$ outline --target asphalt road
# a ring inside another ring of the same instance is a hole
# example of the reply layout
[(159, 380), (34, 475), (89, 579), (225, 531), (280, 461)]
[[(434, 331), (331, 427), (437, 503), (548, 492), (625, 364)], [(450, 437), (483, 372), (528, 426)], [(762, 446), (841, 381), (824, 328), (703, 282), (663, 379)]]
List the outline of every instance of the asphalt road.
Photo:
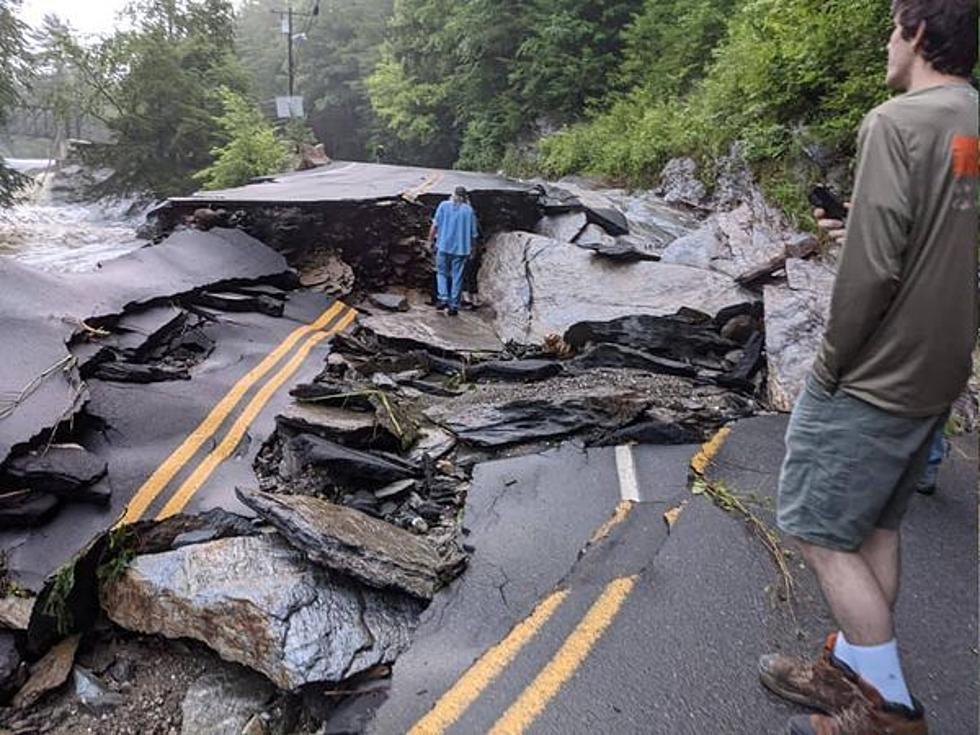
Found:
[[(541, 456), (495, 462), (479, 466), (466, 515), (474, 552), (472, 569), (427, 612), (413, 649), (396, 664), (392, 686), (369, 727), (374, 734), (556, 733), (783, 733), (788, 717), (801, 711), (767, 693), (756, 680), (756, 664), (759, 654), (775, 649), (812, 655), (831, 625), (814, 580), (795, 555), (790, 561), (797, 590), (792, 607), (778, 597), (781, 580), (767, 551), (741, 518), (685, 488), (692, 448), (634, 447), (635, 484), (612, 449), (583, 451), (570, 446)], [(966, 436), (943, 470), (939, 495), (915, 500), (906, 526), (906, 583), (899, 611), (900, 634), (912, 688), (928, 707), (932, 733), (957, 735), (977, 732), (976, 439)], [(770, 523), (786, 418), (773, 415), (738, 423), (711, 463), (706, 476), (742, 498), (762, 521)], [(639, 490), (640, 503), (622, 503), (631, 485)], [(342, 732), (348, 724), (342, 711), (331, 732)]]
[[(296, 292), (291, 295), (281, 319), (254, 313), (220, 313), (207, 331), (217, 346), (209, 358), (192, 370), (192, 380), (136, 385), (89, 380), (90, 401), (86, 410), (104, 424), (85, 432), (84, 446), (108, 461), (112, 498), (109, 507), (66, 504), (50, 522), (39, 529), (0, 532), (0, 548), (6, 549), (9, 568), (20, 584), (38, 590), (46, 576), (123, 517), (130, 521), (160, 516), (183, 489), (188, 510), (222, 507), (250, 515), (234, 498), (235, 484), (255, 485), (251, 465), (263, 442), (273, 432), (275, 415), (292, 400), (287, 393), (292, 386), (315, 376), (322, 368), (328, 344), (321, 340), (330, 330), (348, 324), (355, 312), (319, 294)], [(254, 381), (248, 379), (277, 349), (282, 357)], [(304, 329), (326, 313), (325, 329)], [(158, 471), (169, 462), (174, 471), (165, 482)], [(179, 461), (172, 461), (181, 448), (189, 449)], [(231, 449), (224, 458), (219, 450), (223, 444)], [(215, 464), (209, 475), (198, 468)], [(289, 340), (300, 328), (302, 339)], [(145, 507), (135, 501), (145, 498)]]
[(280, 203), (303, 204), (390, 199), (406, 196), (417, 197), (428, 195), (449, 196), (457, 186), (465, 186), (470, 192), (491, 191), (532, 191), (532, 186), (491, 174), (366, 163), (336, 161), (328, 165), (307, 171), (280, 175), (265, 181), (233, 189), (200, 192), (190, 197), (171, 198), (170, 203), (176, 206), (191, 204), (210, 205), (258, 204), (269, 205)]

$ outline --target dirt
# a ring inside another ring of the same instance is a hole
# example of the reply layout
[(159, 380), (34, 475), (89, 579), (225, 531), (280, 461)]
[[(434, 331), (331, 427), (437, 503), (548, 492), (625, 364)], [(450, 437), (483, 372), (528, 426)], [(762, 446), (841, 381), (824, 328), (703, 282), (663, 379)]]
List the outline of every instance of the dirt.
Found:
[(175, 642), (113, 630), (87, 638), (75, 662), (96, 675), (108, 691), (122, 695), (124, 702), (99, 715), (89, 711), (77, 698), (71, 681), (55, 693), (50, 694), (26, 715), (11, 718), (5, 725), (12, 733), (55, 735), (178, 735), (181, 730), (181, 704), (191, 683), (220, 663), (217, 657), (202, 646), (193, 643)]

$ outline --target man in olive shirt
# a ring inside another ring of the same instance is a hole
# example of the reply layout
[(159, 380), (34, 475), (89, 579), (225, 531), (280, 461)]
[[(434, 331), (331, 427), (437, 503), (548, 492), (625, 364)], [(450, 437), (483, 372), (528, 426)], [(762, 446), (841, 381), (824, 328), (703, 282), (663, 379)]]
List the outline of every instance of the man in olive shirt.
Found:
[(811, 664), (775, 654), (760, 659), (760, 679), (775, 693), (825, 713), (791, 719), (790, 732), (796, 735), (926, 734), (925, 711), (911, 696), (901, 666), (892, 615), (899, 589), (899, 527), (922, 471), (935, 433), (968, 380), (977, 329), (977, 211), (978, 97), (967, 80), (977, 60), (977, 0), (894, 0), (895, 27), (888, 45), (888, 86), (903, 93), (868, 113), (859, 132), (859, 158), (851, 209), (824, 344), (791, 417), (779, 492), (778, 525), (798, 540), (841, 630), (828, 638), (823, 655)]

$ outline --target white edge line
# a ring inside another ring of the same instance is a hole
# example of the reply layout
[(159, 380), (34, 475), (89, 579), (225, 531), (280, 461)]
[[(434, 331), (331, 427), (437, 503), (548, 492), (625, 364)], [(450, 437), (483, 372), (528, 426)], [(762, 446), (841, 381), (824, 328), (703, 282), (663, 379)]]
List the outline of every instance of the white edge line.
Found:
[(625, 501), (640, 502), (640, 497), (634, 456), (632, 446), (628, 445), (616, 446), (615, 452), (617, 471), (619, 479), (621, 499)]

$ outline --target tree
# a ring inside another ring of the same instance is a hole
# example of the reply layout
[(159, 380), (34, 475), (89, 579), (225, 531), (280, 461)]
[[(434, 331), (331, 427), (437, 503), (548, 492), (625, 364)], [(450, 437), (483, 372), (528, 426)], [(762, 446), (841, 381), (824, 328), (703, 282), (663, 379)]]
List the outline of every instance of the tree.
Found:
[(218, 91), (224, 111), (215, 120), (225, 142), (211, 151), (214, 161), (211, 165), (193, 176), (207, 189), (213, 190), (244, 185), (255, 177), (279, 172), (286, 165), (289, 155), (287, 148), (277, 137), (273, 126), (247, 98), (226, 86)]
[(126, 7), (133, 28), (118, 33), (93, 48), (86, 48), (67, 38), (63, 49), (87, 84), (97, 93), (90, 111), (104, 121), (112, 138), (112, 145), (96, 146), (90, 156), (93, 162), (113, 170), (111, 176), (97, 188), (96, 195), (136, 194), (160, 197), (189, 193), (196, 188), (193, 174), (211, 164), (211, 150), (215, 142), (214, 120), (221, 114), (221, 96), (216, 92), (223, 87), (241, 91), (247, 86), (245, 75), (233, 54), (233, 16), (231, 3), (226, 0), (139, 0)]
[[(392, 0), (320, 0), (318, 16), (296, 14), (294, 22), (295, 91), (304, 97), (307, 121), (332, 157), (359, 160), (371, 157), (372, 141), (376, 123), (364, 81), (378, 63), (386, 22), (392, 11)], [(243, 63), (248, 70), (257, 99), (270, 102), (276, 96), (286, 94), (288, 86), (286, 42), (281, 30), (280, 17), (275, 11), (284, 5), (278, 0), (246, 0), (236, 21), (236, 46)]]
[[(5, 123), (18, 99), (18, 81), (24, 78), (26, 71), (25, 67), (24, 28), (12, 11), (19, 0), (0, 2), (0, 125)], [(26, 183), (26, 178), (0, 162), (0, 206), (10, 206), (18, 189)]]

